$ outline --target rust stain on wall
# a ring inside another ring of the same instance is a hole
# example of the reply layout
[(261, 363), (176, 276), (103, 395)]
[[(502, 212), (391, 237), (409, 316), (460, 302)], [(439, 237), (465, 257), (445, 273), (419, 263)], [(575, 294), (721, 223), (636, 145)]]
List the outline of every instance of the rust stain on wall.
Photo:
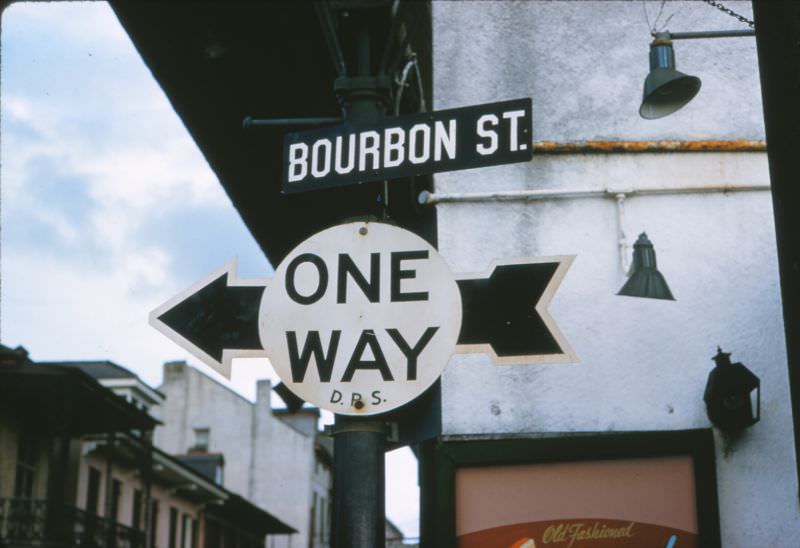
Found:
[(537, 141), (532, 143), (534, 154), (571, 154), (594, 153), (652, 153), (675, 152), (766, 152), (766, 143), (762, 140), (703, 140), (691, 141), (669, 140), (659, 140), (655, 141), (575, 141), (571, 142)]

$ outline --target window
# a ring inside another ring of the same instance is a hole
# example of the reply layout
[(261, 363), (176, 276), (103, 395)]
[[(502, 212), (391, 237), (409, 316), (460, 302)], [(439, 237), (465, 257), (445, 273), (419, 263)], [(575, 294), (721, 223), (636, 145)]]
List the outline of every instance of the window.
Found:
[(194, 428), (194, 436), (195, 440), (192, 449), (199, 451), (209, 451), (210, 433), (210, 429), (206, 427), (203, 428)]
[(328, 518), (328, 506), (329, 502), (326, 498), (322, 497), (320, 500), (320, 518), (321, 522), (320, 529), (320, 535), (323, 545), (326, 545), (328, 542), (329, 529)]
[(190, 539), (189, 537), (190, 533), (191, 517), (185, 513), (182, 517), (181, 529), (181, 533), (180, 548), (190, 548)]
[(191, 519), (191, 540), (189, 548), (198, 548), (198, 544), (197, 540), (198, 536), (198, 521), (195, 519)]
[(316, 523), (317, 519), (317, 515), (318, 497), (316, 491), (313, 495), (313, 500), (311, 510), (310, 522), (309, 539), (309, 547), (312, 548), (315, 546), (317, 531)]
[(19, 442), (17, 460), (15, 483), (14, 496), (18, 498), (33, 498), (33, 493), (36, 467), (37, 447), (35, 440), (27, 437), (21, 436)]
[(86, 507), (86, 512), (91, 515), (98, 515), (98, 507), (101, 478), (101, 472), (96, 468), (92, 466), (89, 466), (89, 473), (87, 486)]
[(158, 530), (158, 526), (159, 504), (157, 500), (152, 500), (151, 505), (150, 532), (151, 546), (155, 547), (158, 546), (157, 538)]
[(221, 528), (220, 524), (215, 520), (206, 518), (204, 530), (205, 528), (204, 537), (205, 541), (204, 544), (205, 548), (216, 548), (220, 547), (223, 540)]
[(323, 517), (325, 525), (325, 531), (323, 541), (330, 545), (332, 541), (332, 508), (333, 506), (331, 501), (332, 497), (332, 491), (328, 489), (327, 493), (325, 510)]
[(178, 510), (174, 507), (170, 507), (169, 524), (169, 533), (168, 548), (177, 548), (177, 537), (178, 515)]
[(141, 518), (141, 513), (143, 500), (142, 499), (142, 491), (134, 488), (132, 508), (131, 527), (137, 531), (141, 531), (142, 527)]
[(121, 494), (122, 486), (121, 481), (114, 479), (112, 481), (111, 501), (108, 518), (116, 522), (119, 520), (119, 503)]

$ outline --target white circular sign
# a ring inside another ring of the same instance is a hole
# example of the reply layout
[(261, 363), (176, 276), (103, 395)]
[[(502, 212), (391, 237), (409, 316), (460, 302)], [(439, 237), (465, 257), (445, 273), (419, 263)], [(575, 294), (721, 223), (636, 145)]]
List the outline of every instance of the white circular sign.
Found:
[(321, 408), (343, 415), (370, 415), (392, 410), (421, 395), (440, 375), (455, 349), (461, 325), (462, 309), (459, 289), (449, 268), (433, 247), (416, 234), (387, 224), (358, 222), (336, 226), (316, 234), (297, 246), (279, 265), (262, 298), (259, 315), (259, 331), (262, 344), (282, 381), (301, 398)]

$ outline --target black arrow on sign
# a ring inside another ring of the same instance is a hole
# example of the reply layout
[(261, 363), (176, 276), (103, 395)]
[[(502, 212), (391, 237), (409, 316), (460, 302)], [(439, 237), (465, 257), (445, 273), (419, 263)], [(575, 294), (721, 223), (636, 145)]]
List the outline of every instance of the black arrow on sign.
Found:
[(574, 257), (559, 256), (546, 258), (526, 259), (496, 263), (485, 273), (472, 277), (461, 277), (457, 280), (462, 298), (462, 322), (457, 351), (462, 352), (485, 352), (491, 354), (497, 363), (575, 362), (575, 356), (547, 310), (547, 306), (570, 265)]
[(264, 356), (265, 352), (261, 346), (258, 328), (258, 315), (261, 298), (266, 284), (265, 280), (239, 281), (235, 278), (236, 262), (232, 262), (223, 268), (211, 274), (152, 312), (150, 316), (150, 323), (169, 337), (224, 375), (230, 378), (230, 360), (234, 357), (251, 357)]
[[(490, 354), (495, 362), (503, 364), (575, 361), (575, 356), (546, 309), (573, 258), (557, 257), (512, 260), (493, 264), (484, 274), (457, 276), (462, 299), (462, 323), (457, 348), (460, 353), (481, 352)], [(261, 345), (258, 329), (259, 306), (267, 280), (238, 281), (235, 276), (236, 262), (232, 261), (152, 312), (150, 316), (150, 324), (229, 379), (233, 357), (256, 357), (267, 356)]]

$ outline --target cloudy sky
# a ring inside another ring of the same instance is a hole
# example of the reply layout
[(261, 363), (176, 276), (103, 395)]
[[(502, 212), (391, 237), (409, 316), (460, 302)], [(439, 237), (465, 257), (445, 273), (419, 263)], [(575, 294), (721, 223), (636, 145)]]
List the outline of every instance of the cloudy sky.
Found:
[[(147, 384), (159, 385), (163, 361), (183, 359), (253, 400), (256, 378), (276, 377), (266, 360), (235, 360), (230, 384), (148, 325), (148, 312), (234, 257), (238, 257), (240, 278), (264, 278), (273, 272), (215, 177), (108, 6), (102, 2), (13, 4), (2, 13), (0, 81), (0, 341), (7, 346), (25, 346), (34, 360), (109, 359), (136, 372)], [(409, 536), (416, 536), (418, 508), (415, 461), (407, 449), (391, 453), (387, 461), (387, 513)]]

